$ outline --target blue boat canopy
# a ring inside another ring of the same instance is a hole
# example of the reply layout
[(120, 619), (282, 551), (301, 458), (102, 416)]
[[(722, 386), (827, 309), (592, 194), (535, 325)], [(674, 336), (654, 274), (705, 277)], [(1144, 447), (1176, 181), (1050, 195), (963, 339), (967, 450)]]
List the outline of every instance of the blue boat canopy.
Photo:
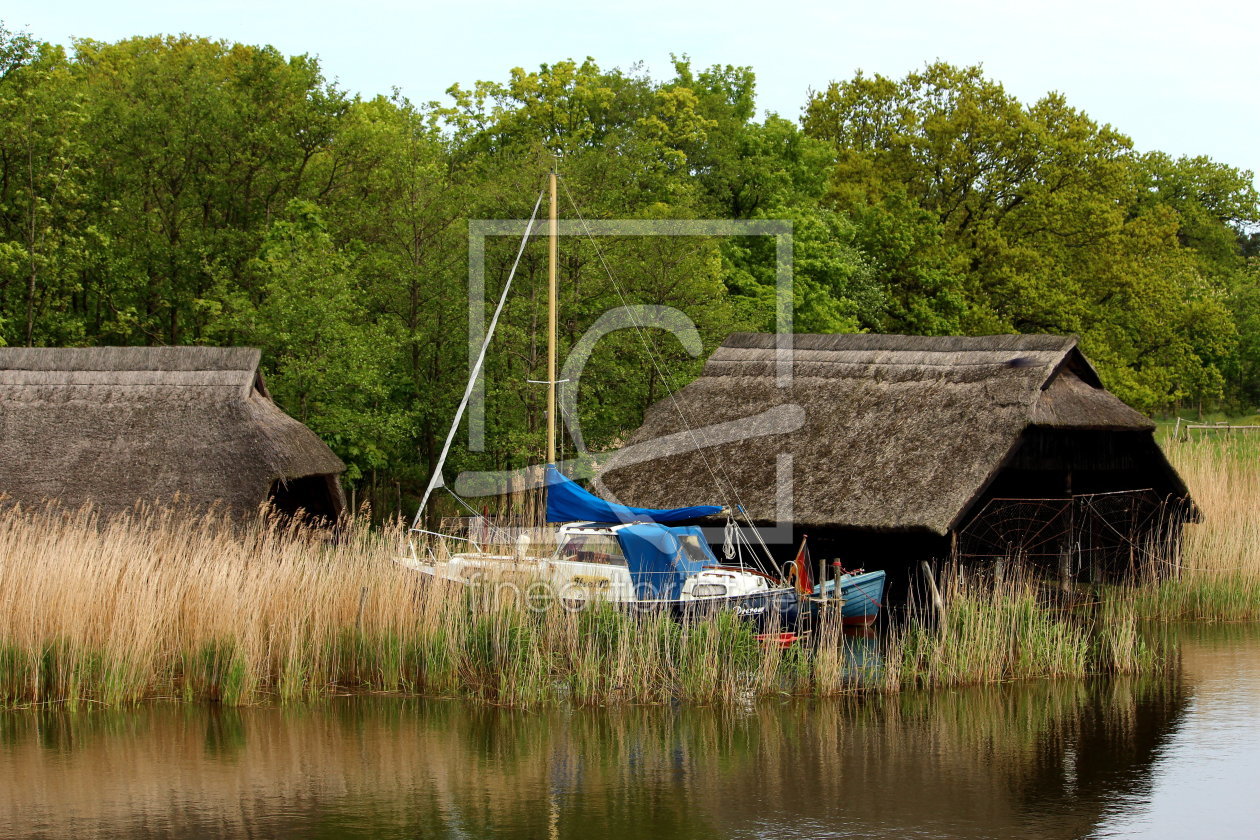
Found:
[(669, 527), (657, 524), (631, 524), (617, 530), (616, 535), (626, 558), (636, 596), (643, 599), (675, 600), (679, 598), (686, 579), (708, 565), (717, 565), (717, 561), (704, 538), (700, 527)]
[(552, 464), (546, 467), (547, 513), (547, 523), (586, 521), (605, 523), (653, 522), (658, 523), (677, 522), (717, 514), (723, 509), (719, 506), (707, 505), (670, 509), (652, 509), (632, 507), (608, 502), (591, 493), (565, 477)]

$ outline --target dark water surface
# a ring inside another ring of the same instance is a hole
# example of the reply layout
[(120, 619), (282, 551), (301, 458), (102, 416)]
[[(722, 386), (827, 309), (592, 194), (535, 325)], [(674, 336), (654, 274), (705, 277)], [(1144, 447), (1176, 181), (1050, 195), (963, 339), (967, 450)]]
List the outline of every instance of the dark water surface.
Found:
[(511, 712), (456, 703), (360, 698), (295, 709), (224, 709), (157, 705), (123, 712), (51, 710), (0, 712), (0, 837), (201, 838), (755, 838), (814, 837), (903, 838), (1260, 838), (1260, 628), (1226, 627), (1186, 630), (1178, 670), (1168, 678), (1024, 685), (858, 701), (764, 703), (733, 711), (672, 708)]

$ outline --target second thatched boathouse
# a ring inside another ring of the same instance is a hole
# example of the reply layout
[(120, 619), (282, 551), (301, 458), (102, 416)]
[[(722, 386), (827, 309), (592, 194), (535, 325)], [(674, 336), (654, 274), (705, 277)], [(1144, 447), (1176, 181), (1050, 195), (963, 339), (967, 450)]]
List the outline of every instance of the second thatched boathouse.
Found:
[(175, 501), (196, 507), (218, 506), (240, 515), (250, 515), (269, 498), (279, 510), (336, 519), (345, 506), (338, 478), (345, 465), (311, 430), (287, 415), (272, 400), (259, 371), (260, 351), (250, 348), (177, 347), (105, 348), (0, 348), (0, 492), (7, 501), (33, 505), (49, 500), (76, 507), (88, 503), (107, 514), (128, 509), (138, 501), (165, 504)]
[(774, 334), (733, 334), (709, 359), (700, 378), (649, 410), (643, 424), (599, 476), (604, 489), (626, 504), (667, 508), (710, 497), (741, 505), (760, 523), (790, 522), (797, 536), (808, 533), (817, 554), (841, 559), (847, 566), (903, 570), (923, 560), (957, 555), (965, 561), (994, 562), (1015, 556), (1052, 567), (1065, 577), (1089, 578), (1130, 570), (1155, 559), (1154, 544), (1174, 545), (1185, 517), (1194, 513), (1185, 486), (1154, 441), (1154, 423), (1105, 390), (1074, 338), (1052, 336), (922, 337), (887, 335), (794, 335), (789, 350), (778, 350)]

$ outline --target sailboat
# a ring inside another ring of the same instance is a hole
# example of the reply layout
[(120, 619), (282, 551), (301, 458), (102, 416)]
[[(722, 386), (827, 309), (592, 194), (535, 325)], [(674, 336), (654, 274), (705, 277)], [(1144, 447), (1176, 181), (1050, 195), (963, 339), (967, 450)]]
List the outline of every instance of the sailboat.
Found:
[[(564, 603), (600, 601), (683, 612), (704, 608), (725, 608), (756, 621), (759, 627), (794, 628), (800, 605), (797, 589), (743, 562), (743, 552), (727, 551), (728, 563), (719, 561), (695, 520), (731, 512), (720, 505), (701, 505), (671, 509), (649, 509), (617, 504), (598, 497), (563, 475), (556, 466), (557, 174), (553, 166), (548, 178), (549, 210), (547, 433), (542, 489), (546, 496), (546, 522), (556, 528), (553, 549), (541, 554), (534, 550), (530, 535), (522, 533), (510, 547), (499, 537), (500, 550), (488, 550), (471, 537), (459, 537), (426, 530), (420, 525), (427, 504), (436, 488), (444, 486), (442, 468), (485, 360), (486, 352), (543, 197), (540, 193), (459, 406), (411, 529), (413, 533), (469, 543), (466, 550), (447, 553), (429, 550), (422, 556), (411, 541), (409, 554), (398, 561), (422, 573), (450, 581), (505, 580), (545, 584)], [(738, 531), (728, 520), (728, 543)]]

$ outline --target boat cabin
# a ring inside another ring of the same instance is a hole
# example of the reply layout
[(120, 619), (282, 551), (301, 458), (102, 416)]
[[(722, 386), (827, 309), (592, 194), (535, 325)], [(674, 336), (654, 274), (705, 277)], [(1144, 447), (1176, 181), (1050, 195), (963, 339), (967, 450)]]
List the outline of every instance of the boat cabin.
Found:
[[(630, 587), (640, 600), (677, 600), (684, 596), (711, 597), (728, 595), (729, 584), (725, 582), (701, 581), (701, 592), (696, 592), (692, 579), (706, 570), (717, 570), (721, 565), (709, 546), (699, 526), (673, 526), (641, 522), (620, 524), (573, 523), (561, 526), (553, 563), (592, 567), (609, 566), (625, 569)], [(593, 570), (573, 568), (574, 573), (590, 574)]]

